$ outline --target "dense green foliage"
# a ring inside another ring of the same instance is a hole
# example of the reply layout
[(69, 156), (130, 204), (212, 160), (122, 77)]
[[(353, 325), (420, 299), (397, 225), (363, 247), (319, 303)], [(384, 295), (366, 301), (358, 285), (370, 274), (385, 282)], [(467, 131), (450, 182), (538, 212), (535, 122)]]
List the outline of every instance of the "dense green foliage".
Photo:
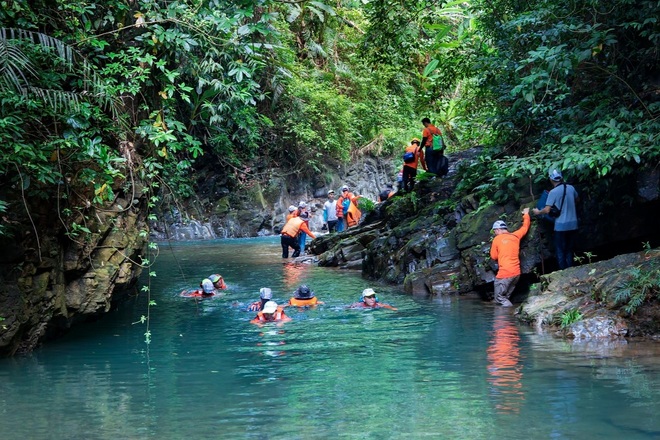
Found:
[[(264, 167), (279, 167), (294, 173), (314, 173), (363, 153), (394, 154), (413, 136), (419, 136), (421, 116), (430, 116), (443, 129), (450, 152), (480, 144), (487, 147), (479, 161), (463, 171), (461, 190), (500, 200), (510, 197), (505, 184), (511, 177), (532, 176), (539, 181), (552, 165), (584, 179), (631, 172), (636, 166), (657, 163), (660, 156), (658, 60), (660, 36), (657, 2), (642, 0), (579, 0), (574, 2), (498, 0), (427, 2), (392, 0), (326, 2), (261, 0), (217, 1), (124, 1), (2, 1), (0, 45), (0, 169), (15, 195), (46, 198), (57, 205), (57, 214), (69, 230), (82, 221), (89, 206), (102, 206), (121, 196), (131, 202), (149, 187), (135, 184), (135, 178), (182, 198), (194, 194), (196, 169), (207, 166), (226, 176), (230, 185), (240, 186), (250, 179), (260, 179)], [(12, 194), (0, 194), (8, 202)]]

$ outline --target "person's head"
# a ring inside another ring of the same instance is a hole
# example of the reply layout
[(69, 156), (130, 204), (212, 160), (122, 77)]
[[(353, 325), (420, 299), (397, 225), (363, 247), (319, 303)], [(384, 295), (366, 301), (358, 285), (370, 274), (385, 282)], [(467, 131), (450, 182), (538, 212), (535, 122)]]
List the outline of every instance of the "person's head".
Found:
[(288, 210), (291, 214), (292, 213), (297, 209), (296, 206), (292, 205), (291, 204), (288, 208)]
[(500, 220), (493, 222), (492, 230), (494, 231), (495, 235), (498, 235), (502, 233), (508, 232), (508, 230), (507, 226), (505, 222), (501, 220)]
[(413, 138), (411, 141), (411, 145), (414, 144), (418, 145), (419, 147), (420, 143), (420, 140), (417, 138)]
[(263, 315), (266, 320), (271, 320), (275, 319), (275, 314), (277, 310), (277, 303), (274, 301), (269, 301), (264, 304), (262, 311)]
[(392, 188), (393, 190), (393, 185), (392, 183), (388, 183), (387, 185), (386, 183), (386, 188), (391, 190)]
[(346, 185), (344, 185), (341, 187), (342, 195), (346, 195), (350, 190), (350, 188)]
[(209, 275), (209, 279), (213, 284), (215, 288), (222, 288), (226, 287), (223, 278), (220, 274), (214, 274), (210, 276)]
[(421, 120), (423, 121), (421, 121), (424, 126), (425, 127), (426, 127), (431, 124), (430, 118), (426, 117)]
[(335, 194), (334, 190), (329, 190), (327, 194), (327, 195), (329, 199), (333, 199), (335, 196)]
[(260, 289), (260, 298), (263, 300), (271, 300), (272, 298), (272, 291), (270, 288), (264, 287)]
[(215, 288), (213, 282), (209, 279), (208, 278), (203, 280), (201, 285), (203, 293), (204, 294), (209, 295), (214, 293), (215, 292)]
[(307, 285), (304, 284), (299, 286), (295, 293), (295, 297), (299, 299), (308, 299), (313, 297), (311, 290)]
[(307, 207), (307, 203), (303, 202), (305, 201), (300, 201), (298, 205), (298, 209), (301, 210), (301, 211), (306, 209)]
[(559, 184), (563, 181), (563, 177), (561, 171), (556, 169), (552, 169), (549, 173), (549, 177), (551, 181), (555, 186)]
[(308, 220), (309, 218), (309, 213), (306, 211), (302, 211), (299, 217), (304, 220)]
[(362, 295), (362, 300), (365, 304), (370, 305), (370, 306), (375, 304), (376, 302), (376, 294), (374, 290), (370, 288), (368, 288), (363, 290)]

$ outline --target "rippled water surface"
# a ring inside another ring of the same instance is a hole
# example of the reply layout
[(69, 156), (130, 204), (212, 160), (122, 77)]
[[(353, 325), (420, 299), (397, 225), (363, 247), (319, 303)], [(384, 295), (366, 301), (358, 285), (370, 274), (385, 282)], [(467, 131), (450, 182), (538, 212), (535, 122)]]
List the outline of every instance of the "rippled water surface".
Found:
[[(50, 343), (28, 357), (0, 360), (0, 439), (56, 439), (355, 438), (359, 439), (426, 438), (491, 439), (521, 438), (586, 439), (660, 439), (660, 350), (652, 343), (575, 344), (535, 334), (531, 329), (517, 325), (509, 310), (494, 307), (474, 297), (419, 299), (404, 295), (395, 288), (370, 284), (354, 272), (282, 263), (278, 241), (265, 238), (196, 243), (162, 244), (152, 278), (151, 345), (144, 344), (145, 325), (138, 322), (147, 310), (144, 294), (97, 322), (77, 328), (63, 339)], [(313, 310), (288, 310), (293, 321), (280, 326), (258, 327), (249, 323), (254, 313), (245, 311), (246, 304), (257, 299), (259, 287), (272, 287), (277, 302), (284, 302), (300, 283), (308, 283), (325, 304)], [(199, 300), (178, 297), (180, 290), (197, 286), (201, 278), (215, 272), (222, 273), (229, 287), (224, 297)], [(380, 301), (393, 304), (398, 310), (346, 310), (366, 286), (377, 289)]]

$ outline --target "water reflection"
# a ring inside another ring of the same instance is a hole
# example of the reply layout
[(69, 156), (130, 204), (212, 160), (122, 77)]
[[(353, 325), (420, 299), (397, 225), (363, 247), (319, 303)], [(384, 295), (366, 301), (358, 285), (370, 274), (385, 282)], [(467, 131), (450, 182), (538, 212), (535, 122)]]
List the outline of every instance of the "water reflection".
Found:
[(295, 290), (299, 285), (304, 276), (309, 270), (310, 266), (306, 264), (299, 264), (287, 262), (283, 264), (283, 278), (285, 286), (289, 291)]
[(487, 352), (488, 365), (487, 369), (489, 374), (488, 381), (491, 385), (491, 395), (495, 400), (498, 412), (507, 413), (518, 413), (524, 398), (524, 394), (522, 390), (522, 367), (519, 344), (520, 338), (517, 327), (514, 323), (509, 308), (496, 308), (493, 324), (493, 329)]

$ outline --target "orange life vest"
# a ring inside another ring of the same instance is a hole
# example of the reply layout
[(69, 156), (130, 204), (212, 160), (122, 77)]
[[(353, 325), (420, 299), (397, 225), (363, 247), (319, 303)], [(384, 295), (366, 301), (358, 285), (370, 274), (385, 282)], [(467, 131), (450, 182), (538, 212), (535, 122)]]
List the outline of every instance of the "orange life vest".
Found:
[(286, 318), (286, 316), (283, 311), (284, 310), (280, 307), (279, 306), (274, 314), (275, 319), (272, 321), (268, 321), (266, 320), (263, 312), (262, 311), (258, 312), (258, 313), (253, 322), (271, 322), (280, 321), (284, 318)]
[(307, 299), (300, 299), (293, 297), (289, 299), (289, 304), (293, 306), (299, 306), (299, 307), (315, 305), (318, 303), (318, 298), (314, 297)]
[(293, 217), (286, 223), (281, 232), (286, 235), (292, 237), (296, 237), (300, 229), (301, 224), (305, 221), (299, 217)]
[(358, 224), (361, 217), (361, 212), (357, 206), (357, 201), (359, 197), (357, 197), (349, 204), (349, 208), (346, 217), (348, 227), (354, 226)]

